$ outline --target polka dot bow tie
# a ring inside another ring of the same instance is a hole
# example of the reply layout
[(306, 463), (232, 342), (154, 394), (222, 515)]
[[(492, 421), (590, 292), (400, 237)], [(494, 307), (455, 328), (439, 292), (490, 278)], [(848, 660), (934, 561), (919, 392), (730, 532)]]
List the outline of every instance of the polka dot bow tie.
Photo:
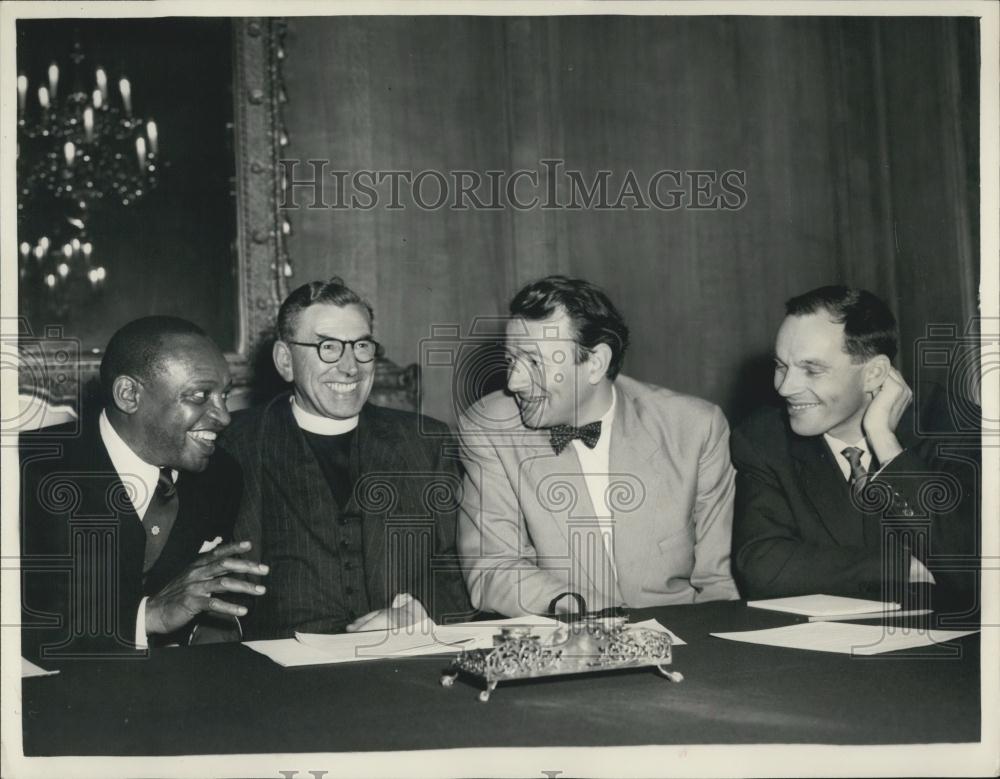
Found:
[(573, 439), (580, 439), (588, 448), (593, 449), (599, 441), (601, 432), (601, 421), (596, 421), (580, 427), (565, 425), (558, 425), (550, 428), (550, 442), (556, 454), (560, 454)]

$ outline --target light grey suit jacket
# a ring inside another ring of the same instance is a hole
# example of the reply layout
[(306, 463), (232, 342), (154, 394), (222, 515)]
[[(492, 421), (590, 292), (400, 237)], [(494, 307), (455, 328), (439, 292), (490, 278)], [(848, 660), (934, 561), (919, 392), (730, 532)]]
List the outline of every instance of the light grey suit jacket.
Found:
[(734, 599), (739, 597), (729, 569), (735, 475), (728, 450), (729, 429), (722, 410), (706, 401), (620, 376), (615, 381), (617, 400), (610, 444), (607, 502), (611, 511), (611, 557), (606, 550), (574, 446), (555, 456), (546, 430), (531, 430), (522, 425), (514, 399), (499, 391), (471, 406), (458, 422), (466, 471), (458, 532), (458, 547), (466, 580), (474, 606), (508, 615), (543, 613), (553, 597), (568, 590), (581, 593), (591, 610), (616, 605), (635, 607)]

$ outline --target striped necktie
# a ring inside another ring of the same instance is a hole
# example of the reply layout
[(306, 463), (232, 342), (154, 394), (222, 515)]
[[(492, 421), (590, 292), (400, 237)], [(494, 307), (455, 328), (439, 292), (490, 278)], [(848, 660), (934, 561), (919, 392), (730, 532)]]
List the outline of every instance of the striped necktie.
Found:
[(856, 498), (860, 499), (860, 495), (867, 481), (869, 474), (862, 463), (863, 450), (857, 447), (846, 447), (840, 453), (848, 460), (851, 470), (850, 482), (852, 493)]
[(161, 467), (159, 473), (156, 488), (142, 521), (146, 536), (143, 572), (147, 573), (157, 561), (166, 543), (177, 515), (179, 502), (170, 467)]

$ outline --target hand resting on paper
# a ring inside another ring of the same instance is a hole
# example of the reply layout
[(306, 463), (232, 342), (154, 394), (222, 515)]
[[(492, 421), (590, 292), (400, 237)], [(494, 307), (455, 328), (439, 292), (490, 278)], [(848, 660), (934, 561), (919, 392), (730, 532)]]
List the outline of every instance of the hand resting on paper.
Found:
[(421, 602), (408, 594), (400, 594), (395, 597), (390, 607), (385, 609), (374, 610), (360, 617), (346, 626), (346, 632), (352, 632), (378, 630), (391, 630), (415, 624), (429, 617)]

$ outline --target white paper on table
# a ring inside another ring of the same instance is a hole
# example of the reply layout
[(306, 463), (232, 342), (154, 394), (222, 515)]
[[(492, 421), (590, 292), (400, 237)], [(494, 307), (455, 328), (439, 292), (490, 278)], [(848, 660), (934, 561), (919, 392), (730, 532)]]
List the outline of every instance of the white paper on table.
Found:
[(854, 598), (821, 594), (807, 595), (751, 601), (746, 602), (748, 607), (764, 609), (808, 616), (834, 616), (895, 611), (901, 608), (899, 603)]
[(919, 647), (925, 647), (955, 639), (978, 632), (977, 630), (961, 631), (904, 629), (898, 628), (889, 629), (882, 625), (858, 624), (839, 622), (809, 622), (763, 630), (710, 634), (719, 638), (750, 643), (790, 648), (858, 655), (871, 655)]
[(245, 646), (269, 658), (275, 662), (285, 667), (291, 667), (337, 663), (326, 653), (321, 650), (313, 648), (299, 642), (293, 638), (286, 639), (256, 640), (243, 642)]
[(22, 657), (21, 660), (21, 679), (27, 678), (47, 676), (58, 674), (60, 670), (47, 670)]
[(333, 662), (344, 662), (393, 657), (426, 655), (460, 651), (473, 643), (477, 636), (475, 631), (465, 630), (463, 625), (449, 628), (438, 627), (430, 618), (414, 625), (392, 630), (379, 630), (337, 634), (296, 633), (296, 640), (305, 645), (328, 654)]
[[(430, 620), (404, 629), (335, 634), (296, 633), (297, 638), (247, 641), (246, 646), (285, 667), (343, 663), (376, 659), (408, 657), (452, 653), (462, 650), (488, 648), (492, 647), (494, 637), (502, 627), (523, 626), (531, 628), (531, 633), (543, 642), (550, 642), (562, 623), (549, 617), (531, 615), (527, 616), (443, 626), (437, 625)], [(653, 619), (630, 626), (650, 629), (670, 635), (674, 645), (684, 645), (684, 641)]]

